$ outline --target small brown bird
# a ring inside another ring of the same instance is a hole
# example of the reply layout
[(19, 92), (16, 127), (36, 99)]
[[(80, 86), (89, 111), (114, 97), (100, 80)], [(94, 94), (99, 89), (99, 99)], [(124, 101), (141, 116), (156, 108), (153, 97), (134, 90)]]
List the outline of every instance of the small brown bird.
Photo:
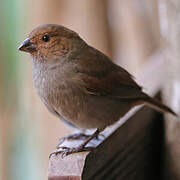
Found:
[[(95, 137), (108, 126), (113, 124), (126, 114), (130, 109), (137, 105), (146, 104), (161, 112), (168, 112), (174, 115), (176, 115), (171, 109), (152, 98), (142, 91), (142, 89), (133, 79), (130, 73), (121, 67), (115, 64), (105, 55), (96, 49), (90, 46), (75, 32), (60, 25), (48, 24), (46, 25), (42, 25), (33, 30), (27, 39), (23, 42), (19, 48), (20, 51), (24, 51), (31, 54), (33, 65), (33, 80), (38, 94), (48, 110), (62, 120), (81, 129), (89, 129), (96, 128), (97, 130), (85, 140), (83, 144), (76, 148), (66, 148), (65, 150), (66, 154), (82, 151), (86, 149), (86, 144)], [(69, 138), (77, 138), (77, 136), (69, 136)]]

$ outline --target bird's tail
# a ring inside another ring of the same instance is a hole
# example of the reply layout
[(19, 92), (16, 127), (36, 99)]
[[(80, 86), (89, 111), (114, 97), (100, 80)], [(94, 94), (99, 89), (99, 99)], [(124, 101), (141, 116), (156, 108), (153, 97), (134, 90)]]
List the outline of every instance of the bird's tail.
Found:
[(177, 116), (177, 114), (170, 108), (156, 100), (152, 98), (145, 94), (146, 96), (147, 97), (143, 98), (143, 100), (145, 103), (146, 104), (150, 106), (156, 110), (161, 112), (165, 112), (173, 114), (175, 116)]

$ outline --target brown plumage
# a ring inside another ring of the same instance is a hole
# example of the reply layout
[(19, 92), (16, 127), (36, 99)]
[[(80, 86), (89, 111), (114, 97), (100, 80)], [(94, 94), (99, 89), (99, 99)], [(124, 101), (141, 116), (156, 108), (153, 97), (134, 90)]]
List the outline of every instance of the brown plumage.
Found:
[[(91, 47), (82, 40), (77, 33), (59, 25), (42, 25), (31, 32), (29, 36), (20, 47), (19, 50), (28, 52), (32, 55), (33, 69), (33, 78), (36, 89), (41, 99), (48, 109), (52, 113), (61, 119), (73, 125), (82, 129), (88, 129), (95, 128), (99, 130), (95, 135), (88, 139), (88, 142), (103, 129), (119, 120), (122, 117), (133, 107), (144, 103), (160, 111), (175, 114), (170, 108), (153, 99), (143, 92), (141, 87), (136, 83), (130, 73), (121, 67), (115, 64), (105, 55), (96, 49)], [(83, 149), (87, 143), (87, 141), (80, 148), (73, 152), (79, 151)], [(72, 152), (70, 149), (68, 152)]]

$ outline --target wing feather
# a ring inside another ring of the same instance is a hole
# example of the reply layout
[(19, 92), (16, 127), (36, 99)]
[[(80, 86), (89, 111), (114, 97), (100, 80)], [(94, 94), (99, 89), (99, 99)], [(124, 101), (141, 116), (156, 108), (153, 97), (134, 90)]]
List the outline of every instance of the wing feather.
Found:
[(75, 81), (80, 88), (86, 93), (99, 96), (108, 96), (120, 98), (129, 98), (138, 97), (142, 94), (141, 91), (142, 88), (134, 81), (133, 76), (124, 69), (121, 67), (113, 63), (109, 58), (93, 48), (90, 47), (84, 54), (86, 55), (82, 56), (82, 54), (77, 61), (78, 63), (76, 67), (76, 74), (73, 78), (77, 81)]

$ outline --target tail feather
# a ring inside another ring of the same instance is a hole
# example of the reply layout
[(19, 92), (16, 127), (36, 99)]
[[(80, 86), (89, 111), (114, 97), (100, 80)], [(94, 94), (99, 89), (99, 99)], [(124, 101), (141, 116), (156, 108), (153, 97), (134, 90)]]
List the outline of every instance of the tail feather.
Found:
[(147, 97), (143, 99), (145, 103), (152, 107), (153, 108), (161, 112), (165, 112), (173, 114), (175, 116), (177, 116), (177, 114), (170, 108), (156, 100), (148, 96)]

